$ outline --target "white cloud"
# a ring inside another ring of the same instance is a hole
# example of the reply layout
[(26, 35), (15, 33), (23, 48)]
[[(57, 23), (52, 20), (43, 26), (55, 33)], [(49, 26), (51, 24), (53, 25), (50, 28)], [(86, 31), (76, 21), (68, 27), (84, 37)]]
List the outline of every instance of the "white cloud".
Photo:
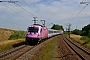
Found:
[(30, 4), (37, 3), (35, 2), (40, 2), (42, 0), (23, 0)]
[(70, 4), (79, 3), (83, 1), (81, 0), (60, 0), (62, 1), (62, 3), (66, 4)]

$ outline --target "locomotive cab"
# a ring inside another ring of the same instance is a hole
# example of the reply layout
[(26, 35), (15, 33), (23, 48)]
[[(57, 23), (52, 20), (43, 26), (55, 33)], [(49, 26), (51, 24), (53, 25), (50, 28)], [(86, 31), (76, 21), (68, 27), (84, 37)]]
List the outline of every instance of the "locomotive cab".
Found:
[(39, 28), (37, 27), (30, 27), (32, 26), (28, 27), (26, 37), (26, 41), (28, 42), (32, 42), (30, 43), (36, 42), (37, 43), (39, 39), (38, 36), (39, 38)]

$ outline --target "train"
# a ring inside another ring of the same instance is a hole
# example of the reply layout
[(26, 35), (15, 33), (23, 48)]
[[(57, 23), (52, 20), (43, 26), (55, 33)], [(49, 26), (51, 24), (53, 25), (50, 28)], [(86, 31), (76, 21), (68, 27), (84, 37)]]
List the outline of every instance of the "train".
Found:
[(52, 37), (59, 34), (63, 34), (63, 31), (61, 30), (48, 29), (47, 27), (37, 24), (33, 24), (33, 25), (28, 26), (26, 33), (26, 42), (31, 43), (38, 43), (42, 41), (44, 39)]

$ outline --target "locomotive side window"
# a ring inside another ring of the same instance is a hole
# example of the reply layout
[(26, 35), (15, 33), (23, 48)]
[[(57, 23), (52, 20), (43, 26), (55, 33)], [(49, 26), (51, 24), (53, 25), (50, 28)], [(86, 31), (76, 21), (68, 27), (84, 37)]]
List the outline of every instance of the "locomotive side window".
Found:
[(42, 28), (41, 31), (39, 32), (42, 32)]
[(29, 27), (28, 32), (38, 32), (38, 28), (36, 27)]

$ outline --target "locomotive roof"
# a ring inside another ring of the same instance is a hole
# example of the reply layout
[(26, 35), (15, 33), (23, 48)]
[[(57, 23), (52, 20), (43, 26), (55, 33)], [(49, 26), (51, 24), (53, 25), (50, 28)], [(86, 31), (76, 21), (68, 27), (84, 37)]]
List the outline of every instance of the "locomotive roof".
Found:
[(34, 24), (32, 25), (37, 25), (43, 27), (45, 27), (39, 24)]
[(29, 27), (31, 27), (35, 25), (36, 26), (46, 27), (39, 24), (32, 24), (34, 25), (29, 25)]

